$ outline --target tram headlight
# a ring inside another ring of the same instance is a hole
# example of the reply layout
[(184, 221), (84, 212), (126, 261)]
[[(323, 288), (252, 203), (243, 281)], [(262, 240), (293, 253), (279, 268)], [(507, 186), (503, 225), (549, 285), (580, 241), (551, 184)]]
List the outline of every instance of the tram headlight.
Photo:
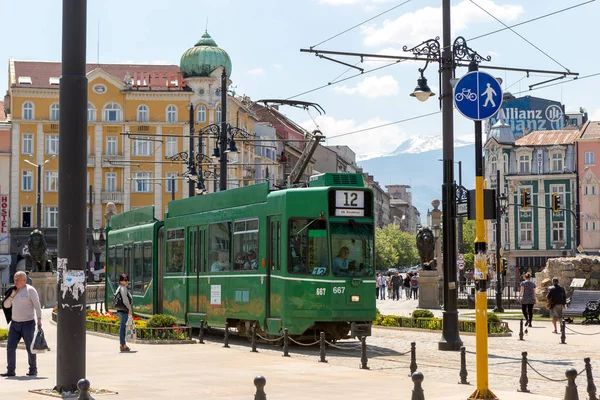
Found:
[(351, 302), (359, 302), (360, 300), (360, 296), (358, 295), (352, 295), (351, 298)]

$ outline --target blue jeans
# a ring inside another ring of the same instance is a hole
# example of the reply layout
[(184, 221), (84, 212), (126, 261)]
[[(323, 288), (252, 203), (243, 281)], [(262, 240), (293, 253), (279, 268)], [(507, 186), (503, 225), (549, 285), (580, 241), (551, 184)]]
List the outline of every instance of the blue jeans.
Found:
[(384, 286), (380, 286), (379, 288), (380, 292), (380, 297), (379, 295), (380, 300), (385, 300), (386, 287)]
[(120, 320), (120, 327), (119, 334), (120, 342), (121, 346), (126, 344), (125, 338), (126, 332), (126, 326), (128, 319), (129, 315), (128, 312), (126, 312), (118, 311), (118, 315)]
[(29, 373), (37, 373), (37, 355), (31, 353), (30, 349), (33, 341), (35, 329), (35, 320), (20, 322), (12, 321), (9, 330), (7, 348), (7, 373), (15, 373), (16, 367), (16, 352), (17, 346), (22, 337), (23, 338), (28, 353)]

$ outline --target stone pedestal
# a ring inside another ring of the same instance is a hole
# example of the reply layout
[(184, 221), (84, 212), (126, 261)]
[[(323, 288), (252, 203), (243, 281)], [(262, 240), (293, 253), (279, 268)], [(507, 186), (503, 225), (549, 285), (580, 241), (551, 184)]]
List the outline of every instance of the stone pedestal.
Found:
[(431, 271), (423, 270), (419, 272), (418, 280), (419, 286), (418, 296), (419, 294), (418, 305), (419, 308), (428, 309), (440, 309), (440, 294), (439, 285), (440, 281), (437, 270)]
[(46, 308), (54, 307), (57, 303), (57, 299), (56, 295), (57, 285), (56, 277), (55, 273), (51, 272), (32, 272), (28, 274), (30, 279), (31, 277), (32, 285), (37, 291), (40, 299), (41, 307)]

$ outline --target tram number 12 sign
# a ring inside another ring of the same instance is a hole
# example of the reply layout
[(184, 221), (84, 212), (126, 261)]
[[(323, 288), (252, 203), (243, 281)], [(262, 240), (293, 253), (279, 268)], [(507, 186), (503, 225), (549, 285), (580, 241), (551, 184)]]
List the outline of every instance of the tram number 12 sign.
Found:
[(335, 203), (335, 216), (347, 216), (362, 217), (365, 215), (364, 210), (364, 191), (340, 190), (336, 190)]

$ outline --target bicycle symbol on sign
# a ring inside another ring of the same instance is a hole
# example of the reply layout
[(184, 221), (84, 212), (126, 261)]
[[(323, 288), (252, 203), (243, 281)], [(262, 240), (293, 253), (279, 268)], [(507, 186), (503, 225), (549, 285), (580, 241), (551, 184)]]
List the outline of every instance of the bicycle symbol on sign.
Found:
[(456, 102), (461, 102), (465, 98), (471, 101), (473, 101), (477, 100), (477, 94), (471, 92), (471, 89), (464, 88), (461, 90), (463, 91), (456, 94), (455, 97)]

